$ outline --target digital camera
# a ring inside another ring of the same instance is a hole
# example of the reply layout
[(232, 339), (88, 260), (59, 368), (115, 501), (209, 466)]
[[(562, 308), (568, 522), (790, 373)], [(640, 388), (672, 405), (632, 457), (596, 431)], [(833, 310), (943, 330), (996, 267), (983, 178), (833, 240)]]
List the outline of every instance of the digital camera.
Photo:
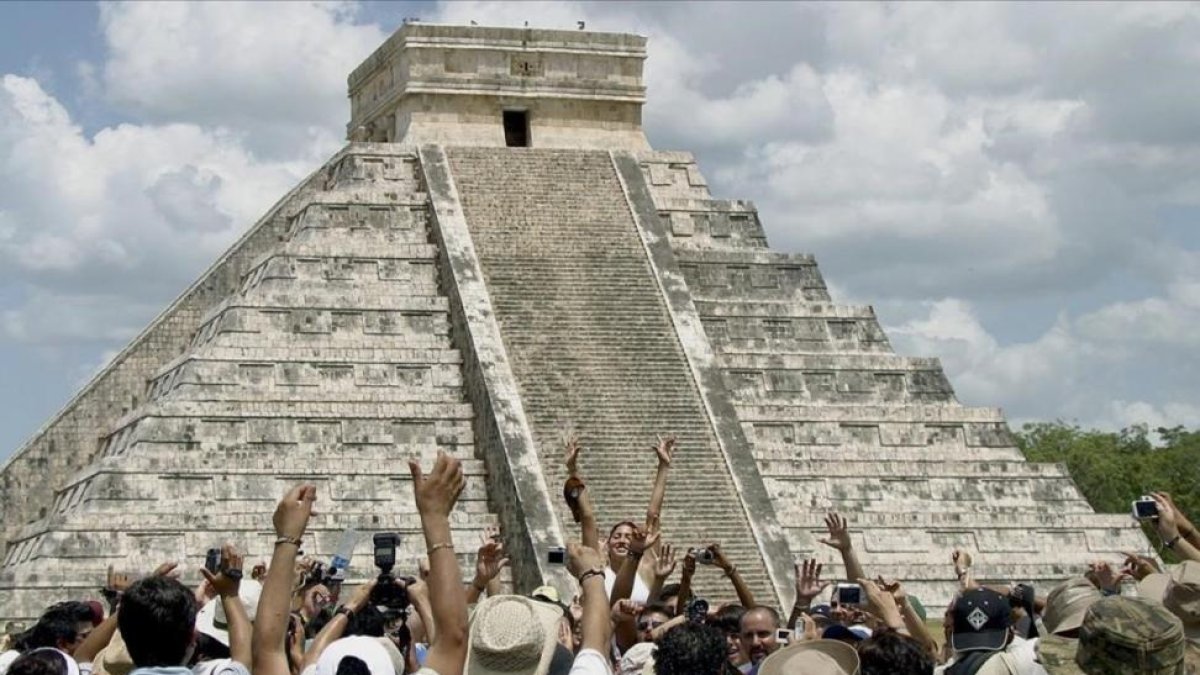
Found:
[(1144, 496), (1132, 502), (1132, 507), (1133, 517), (1138, 520), (1151, 520), (1159, 517), (1158, 503), (1150, 496)]

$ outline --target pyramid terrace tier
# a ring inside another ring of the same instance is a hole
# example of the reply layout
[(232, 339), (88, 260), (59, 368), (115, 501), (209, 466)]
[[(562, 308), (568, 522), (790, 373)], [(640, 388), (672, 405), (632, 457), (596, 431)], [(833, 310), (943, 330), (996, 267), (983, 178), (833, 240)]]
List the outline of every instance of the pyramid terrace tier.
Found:
[(769, 251), (711, 249), (693, 251), (676, 249), (678, 264), (696, 301), (779, 301), (828, 303), (831, 299), (813, 256), (805, 254), (785, 254)]
[(736, 402), (743, 404), (797, 404), (823, 402), (842, 403), (955, 403), (954, 394), (937, 360), (904, 357), (888, 354), (742, 354), (722, 354), (722, 369), (728, 386), (733, 393)]
[(848, 306), (822, 302), (760, 301), (728, 300), (697, 300), (695, 304), (701, 318), (705, 332), (715, 351), (721, 354), (872, 354), (892, 352), (888, 339), (880, 326), (872, 308), (864, 306)]

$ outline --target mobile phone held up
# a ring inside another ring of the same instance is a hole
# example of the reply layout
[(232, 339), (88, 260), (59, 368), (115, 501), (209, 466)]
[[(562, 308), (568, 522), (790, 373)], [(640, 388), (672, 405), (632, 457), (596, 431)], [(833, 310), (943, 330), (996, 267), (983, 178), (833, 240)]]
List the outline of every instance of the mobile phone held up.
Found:
[(1159, 517), (1158, 504), (1151, 496), (1141, 496), (1140, 498), (1132, 502), (1132, 512), (1135, 519), (1142, 521), (1155, 519)]

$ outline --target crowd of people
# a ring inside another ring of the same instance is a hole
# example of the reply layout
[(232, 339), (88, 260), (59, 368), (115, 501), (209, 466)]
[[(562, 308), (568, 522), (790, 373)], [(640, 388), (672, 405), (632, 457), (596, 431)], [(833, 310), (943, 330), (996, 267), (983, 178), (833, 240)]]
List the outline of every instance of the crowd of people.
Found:
[[(676, 441), (665, 437), (655, 447), (659, 464), (645, 517), (609, 525), (604, 537), (578, 461), (582, 450), (576, 439), (567, 442), (564, 498), (581, 533), (561, 554), (575, 587), (542, 586), (525, 595), (504, 594), (499, 579), (509, 561), (499, 531), (485, 531), (476, 554), (474, 578), (464, 581), (451, 535), (450, 514), (465, 484), (459, 460), (441, 453), (428, 474), (413, 460), (410, 467), (427, 557), (411, 577), (394, 574), (395, 553), (386, 536), (374, 539), (378, 577), (360, 586), (343, 588), (337, 573), (301, 555), (308, 522), (319, 499), (313, 485), (298, 485), (281, 498), (272, 517), (275, 537), (272, 557), (243, 576), (243, 558), (231, 544), (222, 548), (190, 588), (169, 563), (139, 579), (110, 571), (101, 601), (69, 601), (50, 606), (32, 627), (4, 639), (0, 675), (285, 675), (605, 675), (865, 675), (1200, 674), (1200, 534), (1167, 494), (1153, 494), (1153, 523), (1163, 545), (1183, 562), (1163, 568), (1157, 558), (1129, 553), (1123, 563), (1098, 562), (1051, 589), (977, 584), (967, 550), (948, 555), (960, 586), (942, 618), (942, 635), (931, 632), (924, 605), (897, 580), (867, 574), (857, 556), (845, 516), (829, 513), (824, 544), (839, 551), (847, 578), (834, 583), (817, 560), (796, 561), (794, 604), (785, 609), (757, 599), (717, 542), (685, 551), (670, 545), (658, 524)], [(712, 565), (727, 578), (735, 601), (709, 603), (692, 586), (698, 564)]]

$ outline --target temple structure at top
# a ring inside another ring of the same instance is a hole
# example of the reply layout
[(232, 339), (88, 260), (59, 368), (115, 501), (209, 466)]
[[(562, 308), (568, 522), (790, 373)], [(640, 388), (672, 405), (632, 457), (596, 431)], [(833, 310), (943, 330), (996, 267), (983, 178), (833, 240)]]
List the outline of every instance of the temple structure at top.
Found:
[[(485, 525), (499, 524), (514, 563), (506, 581), (518, 590), (571, 582), (544, 552), (579, 536), (561, 497), (563, 435), (577, 432), (585, 447), (580, 464), (604, 526), (644, 516), (656, 459), (649, 447), (661, 433), (680, 439), (661, 519), (665, 540), (685, 547), (718, 540), (762, 602), (791, 603), (793, 559), (816, 555), (835, 578), (843, 573), (836, 552), (814, 543), (828, 510), (847, 515), (861, 559), (870, 571), (896, 577), (934, 608), (950, 599), (956, 584), (948, 553), (957, 547), (973, 552), (977, 578), (1043, 582), (1062, 579), (1097, 557), (1146, 545), (1129, 516), (1095, 514), (1061, 465), (1026, 463), (998, 409), (961, 406), (937, 359), (896, 355), (871, 307), (835, 303), (811, 254), (773, 252), (752, 202), (713, 196), (692, 154), (651, 149), (642, 128), (644, 37), (579, 31), (442, 26), (406, 24), (350, 75), (349, 143), (285, 195), (4, 464), (0, 477), (0, 619), (27, 621), (56, 599), (94, 595), (108, 567), (141, 572), (160, 559), (180, 559), (194, 572), (208, 548), (229, 539), (248, 550), (247, 561), (270, 557), (272, 512), (278, 496), (299, 480), (317, 483), (321, 507), (304, 542), (308, 555), (329, 557), (345, 529), (400, 532), (399, 569), (414, 569), (424, 550), (405, 460), (449, 451), (463, 460), (468, 484), (451, 522), (464, 566)], [(695, 589), (710, 599), (733, 595), (718, 573), (702, 567)], [(371, 576), (370, 537), (364, 535), (350, 571), (355, 579)]]

